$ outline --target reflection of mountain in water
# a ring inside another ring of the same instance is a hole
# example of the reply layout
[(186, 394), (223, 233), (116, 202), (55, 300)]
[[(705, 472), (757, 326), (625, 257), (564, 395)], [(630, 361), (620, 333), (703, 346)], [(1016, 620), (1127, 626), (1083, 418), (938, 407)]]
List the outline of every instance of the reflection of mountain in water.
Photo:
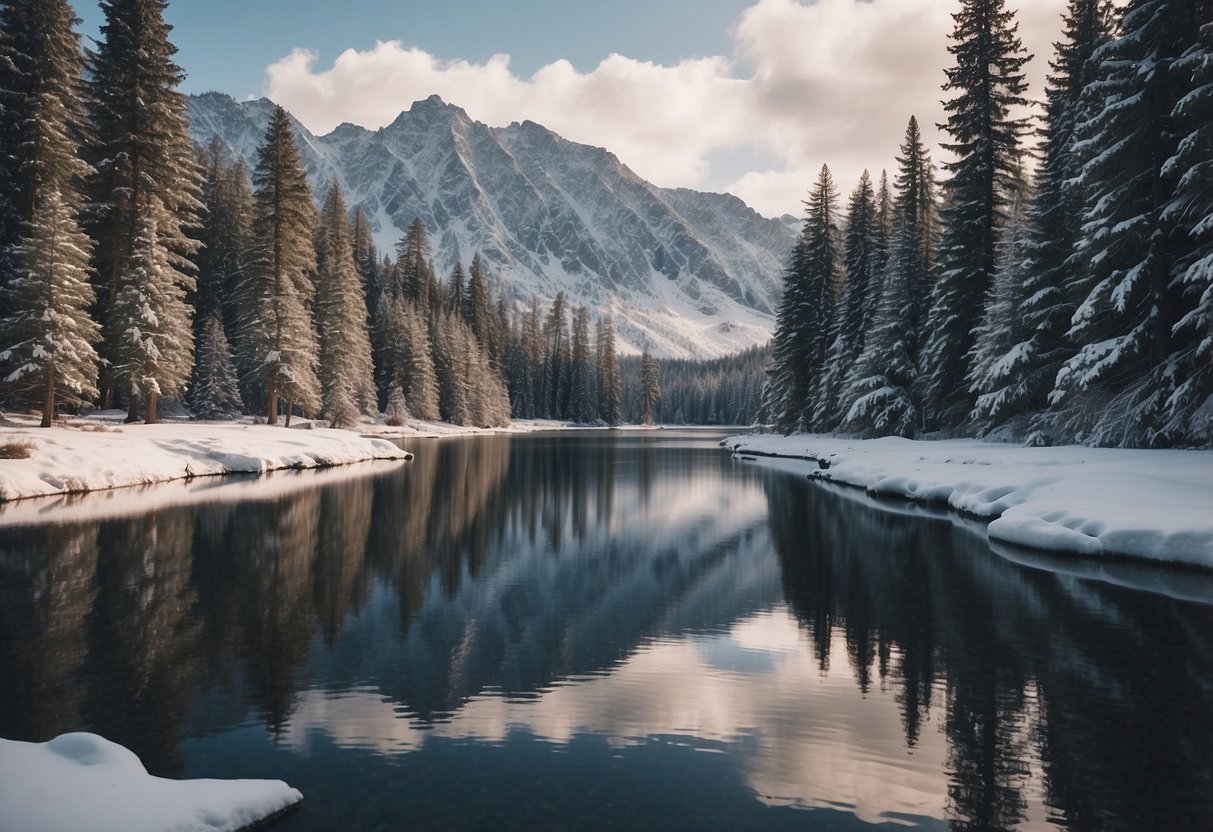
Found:
[[(646, 725), (676, 724), (705, 686), (671, 693), (665, 708), (652, 698), (681, 679), (728, 661), (768, 661), (762, 651), (739, 647), (739, 636), (751, 632), (757, 645), (797, 624), (767, 613), (783, 602), (798, 623), (780, 659), (791, 670), (810, 660), (856, 685), (846, 696), (893, 691), (907, 749), (946, 758), (947, 816), (956, 829), (1006, 828), (1043, 819), (1036, 793), (1043, 790), (1050, 815), (1076, 830), (1131, 828), (1142, 818), (1169, 829), (1213, 812), (1213, 605), (1201, 605), (1199, 591), (1173, 598), (1043, 569), (1031, 569), (992, 554), (980, 537), (951, 522), (901, 515), (771, 472), (730, 463), (728, 456), (669, 436), (529, 436), (420, 445), (416, 461), (401, 469), (256, 501), (166, 508), (141, 517), (4, 531), (0, 539), (0, 736), (38, 740), (85, 726), (133, 748), (155, 774), (178, 774), (180, 739), (242, 725), (251, 715), (278, 736), (309, 723), (310, 709), (324, 705), (318, 690), (381, 714), (399, 714), (404, 727), (429, 729), (501, 707), (500, 699), (545, 699), (586, 722), (643, 733)], [(712, 700), (717, 733), (758, 724), (766, 711), (738, 691)], [(777, 751), (753, 763), (788, 770), (804, 748), (795, 729), (761, 747)], [(789, 673), (767, 699), (783, 709), (805, 676)], [(625, 691), (647, 691), (632, 711), (617, 708)], [(761, 782), (781, 782), (773, 768), (761, 771)], [(579, 688), (565, 677), (601, 677)], [(699, 648), (685, 634), (708, 635)]]

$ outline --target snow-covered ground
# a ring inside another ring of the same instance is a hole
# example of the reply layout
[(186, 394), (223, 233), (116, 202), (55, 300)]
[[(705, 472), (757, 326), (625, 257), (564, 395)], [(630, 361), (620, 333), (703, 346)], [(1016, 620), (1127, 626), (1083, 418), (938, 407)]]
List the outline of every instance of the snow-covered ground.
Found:
[(407, 459), (410, 455), (386, 439), (365, 437), (349, 431), (321, 429), (300, 430), (239, 423), (168, 422), (154, 425), (107, 425), (104, 419), (81, 420), (64, 427), (36, 428), (34, 420), (9, 416), (9, 426), (0, 427), (0, 451), (8, 447), (29, 455), (25, 458), (0, 458), (0, 501), (98, 490), (202, 476), (236, 473), (263, 473), (270, 470), (326, 467), (376, 459)]
[(863, 488), (870, 493), (944, 505), (989, 521), (988, 532), (990, 539), (1034, 548), (1087, 555), (1123, 555), (1213, 568), (1213, 451), (1167, 450), (1128, 450), (1079, 447), (1031, 448), (972, 440), (918, 441), (895, 438), (857, 440), (808, 435), (762, 435), (731, 436), (722, 443), (741, 458), (784, 457), (776, 464), (795, 467), (813, 477)]
[(0, 739), (0, 829), (27, 832), (163, 832), (168, 829), (177, 832), (236, 832), (287, 809), (302, 800), (301, 793), (279, 780), (218, 780), (208, 779), (177, 781), (150, 776), (134, 753), (95, 734), (70, 732), (41, 745)]

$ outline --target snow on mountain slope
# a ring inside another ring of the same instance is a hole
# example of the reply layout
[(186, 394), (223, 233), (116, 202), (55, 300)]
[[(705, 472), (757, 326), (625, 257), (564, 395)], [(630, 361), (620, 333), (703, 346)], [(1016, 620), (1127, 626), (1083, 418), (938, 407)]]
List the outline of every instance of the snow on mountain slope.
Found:
[[(336, 177), (351, 204), (360, 204), (370, 218), (378, 247), (390, 252), (414, 217), (420, 217), (430, 234), (437, 273), (446, 280), (457, 260), (466, 266), (477, 251), (520, 303), (536, 293), (545, 303), (563, 289), (575, 304), (614, 314), (623, 351), (638, 351), (646, 342), (656, 354), (672, 357), (712, 357), (737, 351), (770, 338), (785, 260), (794, 242), (797, 223), (792, 218), (766, 219), (732, 195), (658, 188), (641, 179), (606, 150), (570, 142), (532, 121), (495, 129), (470, 119), (463, 110), (434, 97), (418, 102), (378, 132), (345, 123), (321, 138), (295, 122), (303, 163), (319, 195)], [(202, 144), (218, 134), (231, 154), (252, 163), (273, 106), (265, 99), (240, 102), (218, 92), (189, 97), (191, 133)]]

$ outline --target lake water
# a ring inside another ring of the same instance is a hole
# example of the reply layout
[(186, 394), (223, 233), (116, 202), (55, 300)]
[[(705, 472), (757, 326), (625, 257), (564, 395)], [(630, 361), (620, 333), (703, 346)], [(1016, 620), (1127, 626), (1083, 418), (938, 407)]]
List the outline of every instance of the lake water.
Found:
[(971, 829), (1188, 830), (1213, 824), (1213, 576), (1158, 567), (1091, 563), (990, 549), (981, 526), (809, 483), (802, 477), (729, 459), (710, 432), (595, 432), (413, 442), (414, 463), (245, 480), (217, 480), (2, 509), (0, 541), (0, 737), (40, 741), (70, 730), (91, 730), (134, 749), (154, 775), (281, 778), (304, 791), (305, 803), (275, 829)]

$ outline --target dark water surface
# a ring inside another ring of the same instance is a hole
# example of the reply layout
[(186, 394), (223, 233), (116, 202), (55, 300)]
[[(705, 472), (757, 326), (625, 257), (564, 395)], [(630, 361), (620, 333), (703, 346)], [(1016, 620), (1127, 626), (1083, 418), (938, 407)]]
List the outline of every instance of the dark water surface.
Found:
[(301, 788), (306, 801), (281, 830), (683, 828), (1184, 830), (1213, 828), (1213, 592), (1209, 575), (1150, 567), (1081, 564), (989, 549), (980, 526), (873, 503), (781, 472), (732, 461), (708, 432), (507, 436), (414, 443), (414, 463), (248, 482), (220, 481), (3, 509), (0, 534), (0, 737), (41, 741), (70, 730), (92, 730), (133, 749), (153, 774), (176, 777), (272, 777)]

